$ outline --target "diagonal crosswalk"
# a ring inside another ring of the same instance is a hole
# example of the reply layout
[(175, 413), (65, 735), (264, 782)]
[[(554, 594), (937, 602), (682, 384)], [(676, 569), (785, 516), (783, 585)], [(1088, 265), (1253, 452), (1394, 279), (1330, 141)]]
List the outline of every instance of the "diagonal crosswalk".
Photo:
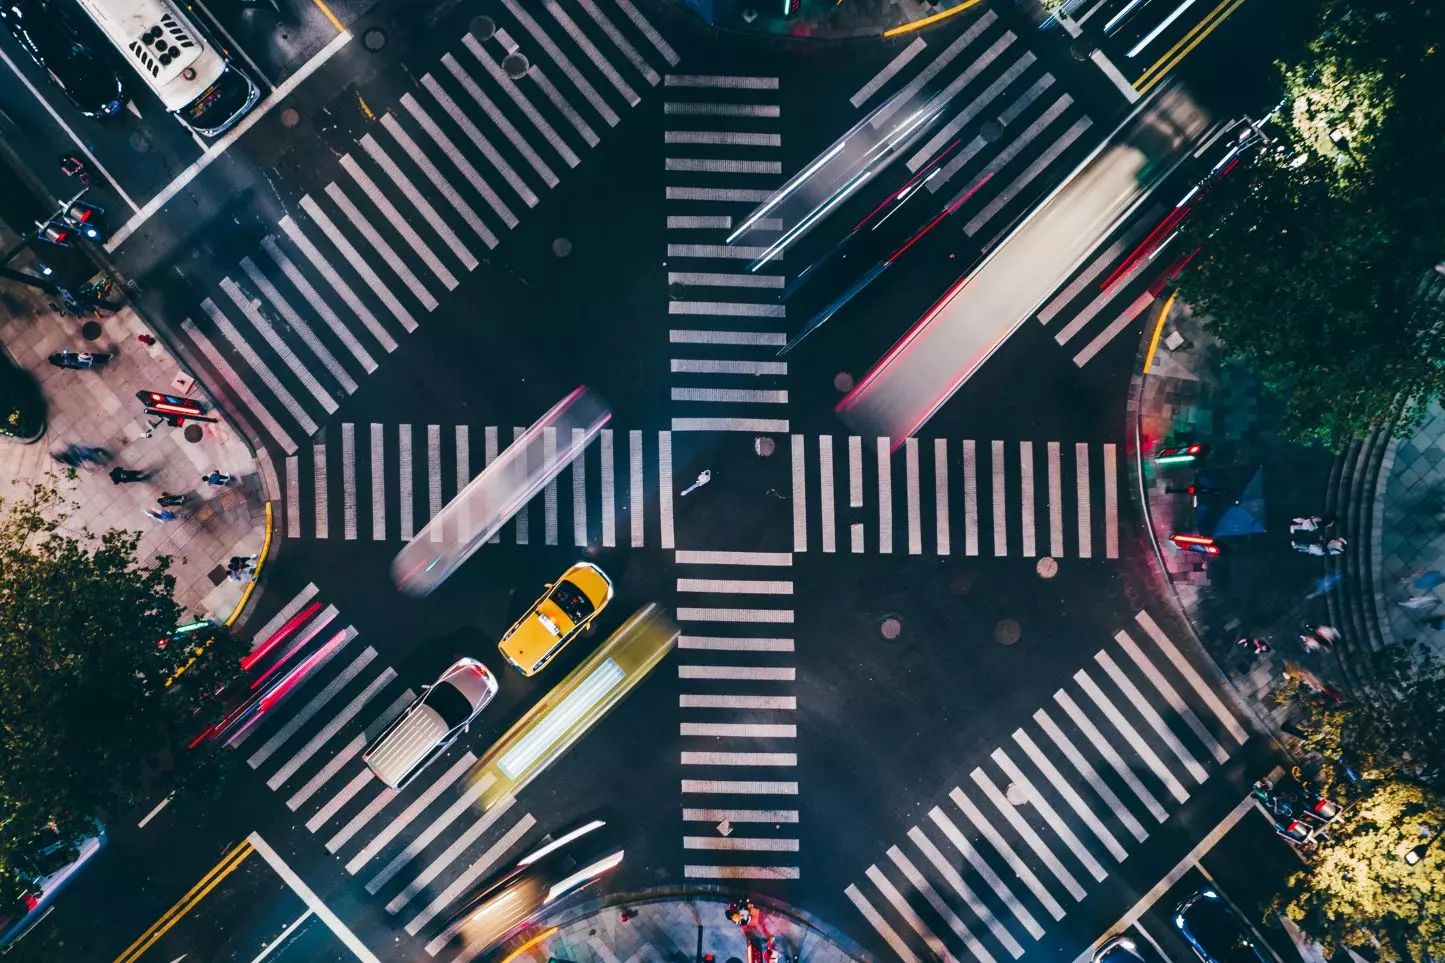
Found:
[(1054, 706), (1037, 709), (1031, 725), (1012, 732), (1012, 743), (992, 749), (987, 762), (970, 771), (967, 784), (951, 787), (920, 823), (906, 830), (907, 844), (893, 845), (844, 893), (873, 931), (903, 961), (968, 957), (986, 962), (1020, 957), (1124, 862), (1131, 848), (1149, 837), (1146, 825), (1165, 822), (1170, 813), (1161, 796), (1178, 805), (1189, 799), (1188, 785), (1201, 784), (1249, 738), (1246, 729), (1148, 612), (1142, 612), (1052, 697)]
[[(793, 552), (908, 554), (1116, 559), (1120, 556), (1119, 463), (1117, 444), (909, 438), (896, 451), (888, 438), (790, 435)], [(482, 446), (474, 445), (472, 426), (342, 423), (329, 425), (310, 448), (285, 459), (283, 503), (287, 537), (379, 541), (408, 540), (498, 454), (501, 436), (519, 434), (522, 428), (481, 427)], [(672, 432), (608, 429), (501, 532), (496, 540), (517, 545), (531, 544), (587, 546), (675, 548), (671, 474)], [(543, 445), (555, 452), (555, 434), (547, 434)]]
[(622, 107), (635, 107), (679, 60), (677, 53), (629, 0), (550, 0), (536, 5), (505, 0), (487, 17), (480, 17), (396, 105), (380, 112), (379, 131), (366, 133), (338, 161), (336, 179), (303, 196), (182, 323), (186, 354), (217, 377), (208, 379), (226, 407), (247, 413), (244, 424), (258, 445), (275, 445), (291, 457), (306, 449), (320, 426), (398, 344), (401, 335), (416, 331), (507, 233), (602, 142), (594, 121), (616, 128)]

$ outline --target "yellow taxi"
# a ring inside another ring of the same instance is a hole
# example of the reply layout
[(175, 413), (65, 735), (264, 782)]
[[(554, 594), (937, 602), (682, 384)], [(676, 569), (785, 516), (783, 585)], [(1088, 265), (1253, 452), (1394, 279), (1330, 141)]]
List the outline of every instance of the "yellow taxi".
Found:
[(547, 665), (571, 639), (589, 626), (613, 597), (613, 585), (604, 572), (592, 563), (580, 561), (573, 564), (558, 581), (547, 586), (548, 590), (502, 637), (498, 647), (505, 660), (527, 677), (533, 676)]

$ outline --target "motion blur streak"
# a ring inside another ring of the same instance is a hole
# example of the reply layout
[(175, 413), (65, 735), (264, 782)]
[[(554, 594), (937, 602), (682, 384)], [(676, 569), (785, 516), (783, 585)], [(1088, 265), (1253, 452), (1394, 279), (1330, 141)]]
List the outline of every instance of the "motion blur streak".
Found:
[(1036, 309), (1184, 160), (1208, 127), (1207, 119), (1188, 97), (1167, 84), (1138, 104), (1128, 118), (1015, 227), (970, 275), (960, 281), (900, 340), (837, 406), (838, 413), (855, 433), (889, 437), (897, 445), (920, 428)]
[[(610, 418), (610, 411), (602, 397), (584, 387), (578, 387), (537, 421), (455, 497), (396, 555), (391, 568), (394, 581), (404, 593), (418, 598), (430, 594), (554, 478), (580, 456)], [(555, 456), (547, 455), (549, 432), (555, 432)]]
[(321, 609), (321, 602), (315, 601), (289, 620), (252, 653), (242, 659), (240, 664), (243, 671), (248, 671), (300, 626), (306, 622)]

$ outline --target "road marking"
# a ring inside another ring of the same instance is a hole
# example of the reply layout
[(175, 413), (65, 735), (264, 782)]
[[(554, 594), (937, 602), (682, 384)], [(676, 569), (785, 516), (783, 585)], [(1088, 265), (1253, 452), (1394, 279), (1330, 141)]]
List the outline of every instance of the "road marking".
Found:
[(705, 258), (718, 259), (752, 260), (762, 255), (766, 248), (754, 246), (738, 245), (691, 244), (667, 244), (666, 249), (667, 257)]
[[(514, 126), (451, 54), (447, 53), (442, 56), (442, 63), (460, 85), (482, 109), (494, 125), (506, 135), (512, 145), (524, 158), (548, 187), (556, 188), (559, 182), (557, 175), (532, 147)], [(438, 87), (432, 91), (434, 95), (439, 91)], [(529, 206), (535, 206), (534, 201), (529, 201)]]
[[(439, 303), (388, 243), (335, 182), (326, 184), (325, 191), (352, 225), (400, 279), (427, 311), (435, 311)], [(353, 166), (352, 174), (364, 190), (372, 201), (428, 266), (432, 267), (449, 291), (456, 288), (458, 281), (426, 246), (391, 204), (384, 199), (373, 182), (354, 166), (355, 162), (346, 154), (341, 161), (342, 167)]]
[(730, 723), (696, 723), (682, 722), (680, 726), (680, 735), (686, 737), (768, 738), (797, 738), (797, 725), (785, 724)]
[(715, 823), (726, 821), (736, 823), (779, 823), (796, 824), (799, 820), (798, 810), (715, 809), (697, 808), (683, 808), (683, 821), (691, 821)]
[(143, 828), (157, 816), (167, 807), (174, 797), (174, 793), (165, 797), (142, 818), (137, 824), (137, 828)]
[(978, 534), (977, 483), (976, 462), (976, 443), (972, 440), (964, 440), (963, 445), (964, 506), (965, 540), (965, 552), (967, 556), (975, 556), (979, 555)]
[(702, 608), (678, 607), (676, 616), (679, 621), (711, 621), (753, 623), (782, 623), (791, 624), (794, 620), (794, 612), (790, 610), (765, 609), (715, 608)]
[[(282, 83), (267, 97), (218, 140), (212, 143), (201, 156), (173, 179), (167, 186), (154, 196), (117, 231), (113, 233), (103, 248), (111, 254), (146, 221), (189, 185), (196, 176), (218, 158), (276, 105), (350, 41), (353, 35), (343, 30), (338, 35)], [(105, 170), (97, 164), (97, 170)]]
[[(442, 152), (509, 228), (515, 228), (520, 221), (495, 191), (462, 154), (450, 139), (409, 92), (401, 97), (401, 104), (412, 116)], [(445, 111), (457, 111), (455, 103), (451, 101), (433, 80), (430, 89)], [(399, 140), (400, 125), (386, 125), (384, 116), (383, 123)], [(490, 159), (497, 154), (488, 141), (483, 154)], [(469, 123), (462, 127), (464, 133), (481, 135)], [(418, 152), (414, 157), (424, 156), (424, 152)]]
[[(555, 474), (544, 488), (543, 496), (544, 510), (544, 540), (546, 545), (555, 546), (558, 542), (558, 483)], [(544, 464), (549, 475), (555, 470), (557, 462), (557, 429), (552, 425), (543, 428), (543, 452)]]
[(862, 522), (855, 522), (850, 525), (851, 554), (862, 554), (865, 550), (865, 529)]
[(628, 508), (632, 547), (641, 547), (644, 543), (644, 471), (642, 441), (642, 431), (632, 429), (629, 433), (629, 478), (630, 492)]
[(613, 429), (602, 429), (600, 443), (601, 473), (601, 522), (603, 546), (610, 548), (616, 546), (616, 497)]
[[(477, 267), (478, 261), (464, 245), (449, 225), (384, 150), (379, 143), (368, 133), (363, 136), (360, 142), (364, 150), (402, 192), (421, 216), (423, 222), (429, 225), (469, 272)], [(442, 273), (446, 269), (428, 260), (428, 265), (445, 284), (450, 272)], [(458, 208), (460, 200), (448, 184), (442, 191), (444, 195), (448, 194), (454, 208)], [(435, 167), (423, 158), (423, 173), (436, 173)], [(423, 245), (416, 249), (424, 258), (431, 257), (431, 251)], [(349, 169), (354, 175), (361, 170), (353, 161)], [(406, 225), (406, 231), (402, 233), (405, 238), (408, 232), (415, 237), (410, 225)], [(388, 201), (386, 207), (395, 212)], [(348, 154), (343, 160), (343, 164), (350, 158)], [(459, 212), (470, 208), (460, 208)], [(441, 184), (446, 185), (444, 179)]]
[[(277, 334), (274, 325), (266, 318), (261, 315), (256, 306), (230, 277), (222, 277), (219, 286), (265, 342), (275, 351), (291, 372), (323, 407), (329, 413), (334, 413), (339, 406), (330, 392), (323, 387)], [(220, 319), (225, 317), (218, 310), (207, 309), (228, 339), (234, 330), (228, 319), (224, 325)]]
[[(1126, 827), (1139, 843), (1148, 838), (1148, 833), (1085, 757), (1079, 751), (1047, 713), (1041, 709), (1033, 713), (1033, 718), (1105, 803), (1107, 807)], [(1056, 785), (1064, 784), (1056, 780)]]
[(848, 439), (849, 463), (849, 507), (853, 509), (861, 508), (863, 504), (861, 436), (851, 435)]
[[(1007, 203), (1011, 201), (1041, 172), (1050, 165), (1088, 129), (1092, 126), (1092, 122), (1087, 116), (1078, 119), (1054, 142), (1007, 186), (965, 226), (965, 232), (971, 236), (986, 225)], [(1041, 130), (1060, 113), (1066, 109), (1072, 98), (1064, 94), (1049, 111), (1034, 124)], [(1011, 145), (1010, 150), (1016, 146), (1020, 151), (1031, 139), (1032, 126)], [(1002, 155), (1011, 152), (1005, 151), (994, 160), (995, 170), (1008, 160)]]
[[(514, 517), (515, 535), (515, 541), (517, 545), (524, 545), (529, 543), (529, 524), (531, 501), (521, 506)], [(517, 444), (525, 433), (525, 429), (519, 426), (513, 426), (513, 445)]]
[[(386, 904), (386, 912), (396, 914), (419, 894), (426, 890), (433, 880), (512, 808), (516, 801), (511, 795), (505, 795), (496, 804), (477, 819), (456, 839)], [(530, 829), (534, 822), (530, 814), (524, 814), (487, 853), (491, 858), (477, 861), (487, 863), (478, 868), (478, 874), (489, 868), (491, 863), (514, 844)], [(407, 924), (407, 931), (413, 936), (420, 927), (419, 922), (424, 923), (438, 908), (434, 903), (425, 909)]]
[(1089, 719), (1082, 712), (1070, 696), (1061, 689), (1054, 693), (1055, 700), (1066, 712), (1074, 723), (1085, 735), (1099, 753), (1160, 823), (1167, 819), (1167, 813), (1163, 807), (1139, 779)]
[[(381, 124), (423, 173), (427, 179), (447, 201), (456, 213), (490, 249), (498, 245), (498, 239), (475, 212), (472, 205), (464, 201), (390, 112), (381, 115)], [(363, 146), (393, 179), (406, 192), (423, 216), (445, 240), (452, 244), (457, 255), (467, 269), (472, 271), (477, 265), (477, 260), (461, 243), (455, 234), (411, 183), (368, 133), (362, 140)]]
[[(287, 533), (288, 537), (296, 538), (301, 536), (300, 513), (299, 470), (299, 459), (295, 456), (287, 456), (285, 460), (286, 480), (285, 496), (287, 519)], [(255, 637), (258, 641), (264, 636), (259, 635)]]
[[(465, 753), (456, 760), (444, 775), (440, 777), (389, 823), (387, 827), (369, 841), (346, 865), (347, 874), (354, 875), (390, 843), (437, 798), (467, 772), (476, 759), (471, 753)], [(488, 774), (483, 780), (489, 787), (493, 780)]]
[[(1082, 902), (1086, 894), (1083, 888), (1033, 828), (1019, 816), (1018, 809), (1003, 794), (981, 768), (977, 768), (970, 774), (973, 781), (1015, 831), (1077, 901)], [(1101, 867), (1053, 812), (1049, 811), (1044, 819), (1077, 854), (1098, 882), (1106, 875)], [(1022, 786), (1031, 802), (1038, 794), (1025, 779)]]
[(715, 403), (747, 403), (786, 404), (788, 400), (788, 391), (779, 389), (694, 388), (672, 387), (670, 391), (672, 401)]
[(805, 436), (797, 434), (791, 436), (791, 460), (794, 552), (802, 552), (807, 550), (806, 486), (806, 449)]
[(1113, 244), (1095, 259), (1073, 282), (1050, 301), (1038, 314), (1039, 321), (1047, 326), (1056, 315), (1090, 285), (1107, 266), (1115, 262), (1124, 251), (1140, 239), (1151, 223), (1155, 223), (1163, 211), (1159, 206), (1153, 206), (1141, 219)]
[[(469, 786), (415, 838), (366, 884), (367, 893), (374, 895), (433, 842), (462, 813), (478, 800), (494, 781), (488, 772), (486, 777)], [(503, 803), (509, 807), (511, 797), (504, 797)], [(395, 912), (388, 903), (388, 912)]]
[[(414, 936), (451, 902), (476, 885), (477, 881), (495, 866), (498, 861), (508, 850), (512, 849), (535, 824), (535, 818), (527, 814), (479, 858), (475, 861), (450, 885), (443, 889), (431, 903), (406, 924), (405, 931)], [(428, 944), (428, 948), (435, 944), (438, 950), (450, 939), (449, 935), (444, 939), (439, 936)], [(478, 820), (476, 826), (488, 822), (489, 812)]]
[(351, 780), (347, 785), (330, 800), (305, 824), (308, 831), (315, 833), (328, 822), (367, 785), (376, 778), (369, 767), (363, 767)]
[(799, 841), (795, 839), (779, 838), (762, 838), (699, 836), (684, 836), (683, 841), (684, 849), (693, 850), (722, 851), (795, 852), (799, 851)]
[(776, 595), (793, 595), (793, 582), (786, 580), (739, 580), (679, 578), (677, 582), (677, 592), (684, 592), (755, 594)]
[(1198, 783), (1203, 784), (1209, 775), (1168, 726), (1153, 706), (1146, 701), (1143, 694), (1119, 667), (1107, 652), (1101, 650), (1094, 655), (1095, 660), (1155, 732)]
[(1080, 558), (1090, 558), (1092, 554), (1091, 501), (1089, 470), (1089, 456), (1087, 443), (1075, 443), (1076, 463), (1077, 518), (1078, 538), (1078, 553)]
[[(279, 225), (291, 240), (322, 276), (388, 354), (397, 348), (397, 343), (345, 281), (304, 234), (296, 223), (288, 215), (281, 218)], [(314, 306), (325, 303), (294, 266), (281, 253), (278, 246), (267, 247), (268, 239), (263, 239), (262, 246), (280, 266), (289, 279), (304, 293)], [(368, 372), (375, 371), (376, 365), (367, 354), (365, 364), (369, 362)], [(329, 325), (334, 318), (333, 313), (327, 320)], [(362, 350), (359, 345), (352, 351)]]
[(969, 949), (981, 963), (995, 963), (995, 959), (963, 922), (944, 901), (932, 885), (897, 846), (893, 846), (886, 852), (890, 859), (929, 904), (959, 937), (964, 940)]
[[(517, 173), (430, 74), (425, 74), (420, 81), (437, 103), (502, 176), (528, 207), (535, 207), (539, 200)], [(434, 126), (427, 131), (440, 145), (444, 142), (454, 163), (461, 169), (463, 164), (460, 155), (445, 137)], [(498, 210), (511, 227), (515, 225), (509, 211)], [(404, 95), (403, 100), (405, 106), (408, 95)], [(412, 113), (421, 114), (419, 108)]]
[(269, 621), (258, 629), (253, 637), (252, 650), (259, 647), (285, 623), (295, 616), (319, 591), (314, 583), (309, 583), (300, 592), (281, 608), (279, 612)]
[(859, 108), (893, 78), (927, 46), (922, 37), (917, 37), (901, 51), (881, 70), (850, 98), (850, 104), (855, 108)]
[(1121, 314), (1093, 339), (1073, 359), (1076, 366), (1081, 367), (1088, 363), (1094, 356), (1134, 322), (1154, 301), (1154, 294), (1147, 290), (1139, 295)]
[(668, 230), (679, 229), (718, 229), (727, 230), (732, 228), (732, 217), (725, 215), (707, 215), (703, 216), (689, 215), (667, 215), (667, 226)]
[(948, 963), (958, 963), (940, 939), (935, 935), (892, 883), (875, 865), (870, 865), (864, 873), (895, 910), (923, 940), (931, 950), (934, 957)]
[(1189, 798), (1189, 794), (1117, 708), (1107, 698), (1095, 682), (1082, 669), (1074, 674), (1075, 681), (1105, 715), (1134, 751), (1166, 787), (1178, 802), (1183, 803)]
[(797, 795), (799, 785), (795, 782), (762, 781), (701, 780), (682, 779), (681, 784), (681, 791), (686, 794), (732, 794), (755, 795)]
[(945, 859), (935, 844), (915, 826), (908, 830), (909, 838), (978, 918), (983, 921), (990, 931), (1004, 946), (1013, 958), (1017, 959), (1023, 955), (1023, 949), (986, 906), (950, 862)]
[(664, 102), (664, 116), (746, 117), (779, 119), (781, 113), (780, 106), (770, 104), (698, 102)]
[(741, 565), (775, 567), (787, 567), (793, 564), (792, 553), (786, 552), (699, 551), (691, 550), (676, 550), (675, 561), (679, 564), (700, 564)]
[(187, 318), (182, 321), (182, 329), (221, 376), (223, 383), (233, 390), (247, 406), (249, 412), (259, 420), (262, 425), (281, 446), (287, 455), (293, 455), (297, 450), (297, 444), (261, 403), (252, 390), (247, 386), (217, 347), (204, 335), (191, 319)]
[[(1031, 51), (1025, 51), (1016, 61), (917, 150), (906, 162), (910, 172), (915, 172), (930, 159), (936, 157), (941, 149), (980, 114), (1027, 69), (1034, 64), (1036, 57)], [(982, 57), (978, 59), (945, 90), (945, 94), (957, 84), (961, 87), (971, 82), (984, 67), (1011, 45), (1015, 38), (1012, 33), (1005, 33)], [(968, 162), (959, 158), (971, 158), (985, 143), (976, 138), (944, 168), (946, 179)], [(1000, 114), (999, 123), (1007, 123)], [(1051, 83), (1053, 79), (1046, 74), (1045, 78)]]
[[(282, 930), (280, 934), (256, 956), (252, 959), (251, 963), (260, 963), (275, 950), (289, 944), (288, 936), (315, 915), (315, 911), (309, 908)], [(184, 955), (173, 962), (171, 963), (183, 963)]]
[(876, 439), (876, 452), (878, 483), (879, 540), (878, 551), (882, 554), (891, 554), (893, 545), (892, 520), (891, 465), (891, 444), (888, 438), (881, 437)]
[[(428, 523), (440, 513), (442, 505), (441, 470), (441, 442), (439, 425), (427, 425), (428, 519)], [(434, 542), (442, 541), (443, 527), (438, 525), (431, 533), (430, 540)]]
[(820, 522), (822, 551), (826, 553), (836, 553), (836, 533), (833, 450), (831, 435), (820, 435), (818, 439), (819, 463), (819, 500), (821, 517)]
[(680, 754), (680, 764), (687, 765), (769, 767), (791, 767), (797, 765), (797, 755), (792, 753), (746, 752), (683, 751)]
[[(255, 287), (277, 310), (283, 319), (287, 322), (348, 395), (354, 393), (359, 386), (340, 364), (331, 352), (316, 336), (307, 322), (296, 312), (285, 298), (249, 257), (243, 257), (239, 265)], [(237, 301), (238, 307), (245, 308), (241, 302)]]
[(569, 167), (574, 168), (580, 164), (580, 158), (541, 114), (526, 96), (486, 52), (471, 34), (463, 36), (463, 42), (521, 112), (543, 136)]
[(617, 4), (643, 35), (665, 59), (669, 66), (676, 66), (680, 59), (678, 55), (665, 41), (657, 30), (647, 21), (630, 0), (616, 0)]
[(844, 893), (874, 929), (905, 963), (922, 963), (902, 938), (862, 894), (855, 885), (849, 884)]
[[(407, 332), (416, 331), (417, 323), (375, 272), (370, 267), (370, 260), (363, 257), (340, 232), (334, 223), (308, 194), (302, 197), (300, 205), (312, 220), (331, 241), (345, 259), (403, 326)], [(380, 240), (372, 230), (370, 234)], [(350, 210), (355, 213), (355, 207)]]
[(621, 118), (610, 108), (584, 76), (550, 37), (520, 4), (517, 0), (504, 0), (505, 4), (515, 17), (543, 48), (549, 56), (610, 126), (616, 126)]
[[(600, 137), (557, 88), (539, 65), (533, 64), (526, 74), (534, 81), (553, 105), (566, 119), (592, 149), (600, 145)], [(511, 41), (504, 30), (498, 29), (496, 38)], [(510, 54), (516, 49), (509, 49)]]
[(1218, 763), (1222, 764), (1228, 761), (1228, 754), (1207, 729), (1169, 681), (1159, 671), (1127, 633), (1121, 630), (1114, 635), (1116, 640), (1134, 663), (1189, 727)]
[[(1009, 777), (1013, 784), (1023, 788), (1030, 803), (1042, 818), (1085, 867), (1096, 882), (1101, 882), (1107, 877), (1107, 872), (1077, 836), (1061, 818), (1051, 803), (1042, 796), (1018, 766), (1000, 748), (993, 751), (991, 757)], [(1012, 804), (1000, 796), (1004, 803), (1012, 809)], [(1082, 900), (1082, 895), (1076, 893), (1076, 899)]]
[[(368, 823), (401, 794), (388, 788), (381, 791), (361, 810), (327, 841), (325, 849), (334, 854)], [(399, 714), (416, 699), (414, 691), (408, 690), (399, 694), (378, 720), (378, 724), (383, 727)]]
[(1060, 442), (1047, 442), (1048, 475), (1048, 500), (1050, 535), (1050, 554), (1056, 558), (1064, 556), (1062, 498), (1061, 451)]
[[(462, 492), (470, 482), (472, 477), (469, 461), (469, 425), (458, 425), (454, 428), (456, 459), (455, 469), (456, 475), (456, 493)], [(456, 526), (460, 532), (471, 532), (471, 526), (468, 502), (460, 501), (457, 507)]]
[(1118, 509), (1118, 473), (1116, 444), (1106, 442), (1103, 447), (1104, 488), (1105, 510), (1105, 557), (1111, 559), (1119, 558)]
[(383, 425), (373, 422), (370, 426), (370, 442), (369, 449), (371, 472), (372, 518), (372, 539), (378, 541), (386, 539), (385, 500), (384, 432)]
[(256, 851), (302, 900), (327, 926), (342, 944), (352, 951), (355, 956), (364, 963), (380, 963), (379, 959), (361, 942), (280, 857), (257, 833), (253, 832), (247, 838)]
[(1013, 849), (976, 806), (959, 788), (955, 787), (949, 794), (951, 798), (974, 826), (991, 844), (1017, 876), (1056, 920), (1062, 919), (1066, 912), (1032, 871), (1018, 856)]
[[(703, 272), (668, 272), (668, 283), (704, 286), (771, 289), (784, 289), (785, 278), (780, 275), (764, 275), (733, 273)], [(767, 373), (786, 373), (786, 363), (776, 363), (782, 365), (781, 370)], [(730, 223), (731, 218), (722, 218)], [(699, 226), (715, 226), (713, 225), (695, 225)]]
[[(318, 427), (316, 423), (265, 363), (247, 340), (241, 336), (236, 328), (213, 301), (207, 297), (202, 303), (202, 307), (229, 343), (257, 374), (276, 398), (281, 401), (296, 422), (308, 436), (316, 434)], [(281, 346), (282, 357), (305, 372), (291, 353)], [(316, 390), (334, 404), (333, 400), (316, 386)], [(255, 322), (269, 330), (269, 326), (259, 319)], [(315, 380), (306, 371), (305, 376), (315, 386)], [(223, 279), (223, 289), (229, 279)]]
[(250, 839), (243, 841), (232, 848), (189, 890), (116, 958), (115, 963), (133, 963), (138, 959), (228, 875), (240, 866), (255, 851)]
[[(659, 431), (658, 436), (659, 464), (659, 514), (661, 530), (660, 545), (664, 550), (674, 550), (673, 511), (673, 475), (671, 433), (667, 431)], [(641, 502), (639, 498), (637, 511), (641, 512)], [(678, 419), (672, 419), (676, 429)], [(639, 479), (641, 473), (639, 464)]]
[(779, 710), (792, 711), (796, 709), (796, 698), (792, 696), (699, 695), (692, 694), (680, 694), (679, 699), (679, 708), (711, 708)]
[(563, 11), (555, 0), (543, 0), (548, 11), (564, 30), (592, 61), (597, 68), (627, 101), (629, 106), (636, 107), (642, 98), (624, 80), (569, 16)]
[(993, 477), (993, 503), (992, 507), (994, 528), (994, 551), (995, 557), (1008, 555), (1007, 533), (1006, 472), (1004, 445), (1002, 441), (991, 441), (991, 465)]
[(357, 537), (357, 512), (355, 458), (355, 423), (343, 423), (341, 427), (342, 443), (343, 511), (343, 525), (344, 539), (354, 541)]
[[(484, 430), (484, 467), (495, 461), (498, 456), (499, 444), (499, 435), (497, 426), (487, 426)], [(488, 540), (488, 544), (500, 544), (500, 531)]]
[(1170, 661), (1240, 745), (1248, 739), (1247, 733), (1213, 690), (1159, 627), (1148, 612), (1141, 610), (1136, 616), (1136, 620), (1155, 644)]
[(412, 426), (408, 424), (399, 424), (398, 429), (399, 492), (400, 536), (403, 541), (410, 541), (414, 536), (413, 454)]
[(933, 807), (929, 812), (929, 817), (955, 848), (960, 852), (1031, 935), (1036, 939), (1042, 938), (1043, 930), (1031, 913), (1013, 893), (993, 869), (982, 857), (958, 828), (939, 807)]
[(716, 173), (737, 174), (782, 175), (781, 161), (754, 161), (730, 159), (704, 158), (682, 158), (666, 157), (663, 170), (671, 172)]
[(777, 866), (714, 866), (684, 865), (684, 874), (685, 878), (730, 879), (792, 880), (799, 878), (799, 869), (795, 867)]
[[(671, 425), (673, 431), (742, 431), (763, 434), (783, 434), (789, 432), (789, 422), (785, 419), (749, 418), (673, 418)], [(672, 548), (670, 541), (664, 548)]]
[(950, 554), (951, 548), (949, 517), (949, 477), (947, 449), (948, 444), (946, 439), (936, 438), (934, 442), (936, 540), (938, 555), (943, 556)]
[(313, 444), (313, 496), (315, 515), (314, 537), (324, 539), (329, 537), (329, 517), (326, 448), (325, 443)]
[(365, 749), (366, 741), (364, 734), (358, 734), (333, 756), (286, 801), (287, 808), (294, 812), (361, 753)]
[(1058, 332), (1055, 337), (1056, 342), (1062, 346), (1094, 319), (1101, 310), (1113, 301), (1114, 296), (1136, 279), (1151, 262), (1149, 258), (1142, 258), (1137, 261), (1122, 275), (1118, 277), (1103, 291), (1095, 295), (1087, 305), (1078, 311), (1065, 327)]
[(589, 544), (588, 536), (586, 504), (585, 471), (586, 459), (581, 453), (585, 445), (586, 431), (581, 428), (573, 428), (571, 443), (573, 449), (580, 452), (571, 467), (573, 487), (573, 512), (574, 546), (583, 547)]
[(791, 667), (715, 665), (679, 665), (678, 670), (678, 678), (689, 680), (740, 680), (786, 682), (796, 681), (796, 669)]
[(678, 649), (714, 651), (749, 651), (790, 652), (794, 651), (794, 639), (781, 638), (743, 637), (739, 638), (710, 636), (680, 635), (677, 641)]
[[(1127, 851), (1088, 806), (1048, 758), (1042, 753), (1029, 735), (1020, 728), (1013, 733), (1014, 739), (1049, 782), (1119, 862), (1127, 858)], [(1016, 782), (1022, 781), (1022, 773), (1001, 750), (995, 750), (995, 759)], [(1048, 804), (1038, 798), (1034, 805)]]
[(730, 202), (755, 204), (769, 201), (773, 192), (766, 190), (734, 188), (706, 188), (665, 186), (665, 200), (687, 201)]
[(919, 464), (917, 438), (910, 437), (905, 440), (906, 497), (908, 529), (908, 554), (916, 555), (922, 553), (922, 540), (921, 499), (919, 477)]
[(873, 114), (870, 121), (874, 130), (881, 129), (900, 108), (914, 105), (917, 93), (928, 84), (974, 40), (991, 27), (997, 18), (992, 10), (985, 10), (979, 19), (935, 57), (930, 63)]
[(664, 131), (664, 144), (725, 145), (759, 147), (781, 147), (781, 133), (760, 133), (736, 131)]
[(592, 0), (576, 0), (627, 59), (652, 86), (656, 86), (661, 78), (645, 61), (633, 46), (597, 6)]

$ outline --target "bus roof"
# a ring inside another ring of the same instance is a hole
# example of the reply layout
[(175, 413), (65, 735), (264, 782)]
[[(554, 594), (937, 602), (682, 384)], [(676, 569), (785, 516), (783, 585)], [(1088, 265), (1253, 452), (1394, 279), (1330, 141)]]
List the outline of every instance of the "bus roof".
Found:
[[(78, 0), (117, 47), (127, 53), (132, 63), (148, 80), (171, 110), (189, 103), (200, 90), (214, 81), (225, 63), (194, 29), (187, 18), (168, 0)], [(198, 63), (206, 55), (216, 65)]]

